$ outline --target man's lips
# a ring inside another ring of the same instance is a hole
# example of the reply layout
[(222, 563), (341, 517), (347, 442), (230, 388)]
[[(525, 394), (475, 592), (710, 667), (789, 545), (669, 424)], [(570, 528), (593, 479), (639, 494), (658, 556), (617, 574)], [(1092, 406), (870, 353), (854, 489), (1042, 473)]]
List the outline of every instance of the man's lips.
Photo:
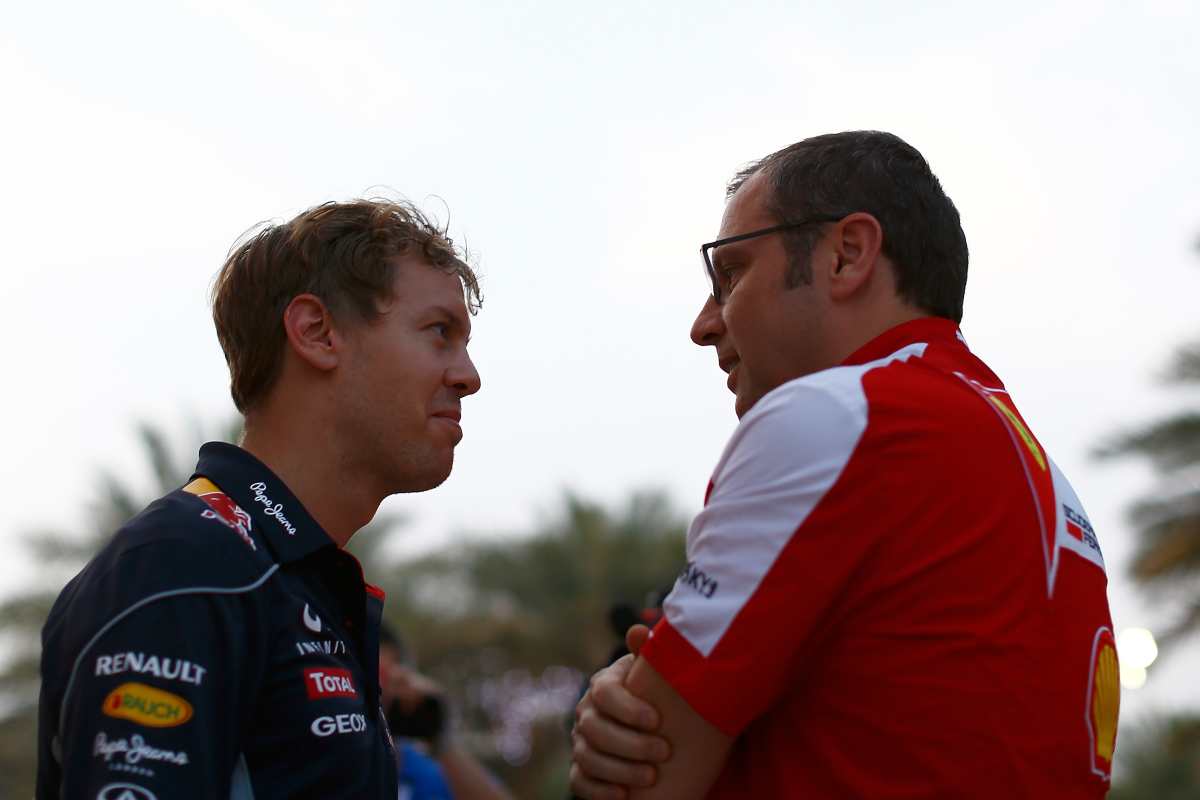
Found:
[(460, 423), (461, 419), (461, 412), (455, 409), (451, 409), (443, 411), (437, 412), (432, 415), (433, 419), (442, 421), (450, 426), (454, 429), (455, 435), (454, 440), (456, 444), (462, 437), (462, 431)]
[(728, 373), (727, 386), (730, 391), (736, 394), (737, 374), (738, 368), (740, 364), (740, 359), (734, 357), (719, 360), (719, 365), (722, 370)]

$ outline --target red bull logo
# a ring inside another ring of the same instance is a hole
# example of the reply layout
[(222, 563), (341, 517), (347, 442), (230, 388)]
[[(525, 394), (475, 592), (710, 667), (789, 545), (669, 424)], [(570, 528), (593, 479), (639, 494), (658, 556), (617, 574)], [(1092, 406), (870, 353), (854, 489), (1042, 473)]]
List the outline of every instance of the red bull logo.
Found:
[(249, 534), (253, 524), (250, 515), (236, 504), (233, 500), (218, 489), (215, 484), (202, 477), (184, 487), (184, 491), (195, 495), (205, 502), (208, 508), (201, 512), (202, 517), (220, 522), (237, 533), (242, 540), (253, 550), (257, 549), (253, 539)]

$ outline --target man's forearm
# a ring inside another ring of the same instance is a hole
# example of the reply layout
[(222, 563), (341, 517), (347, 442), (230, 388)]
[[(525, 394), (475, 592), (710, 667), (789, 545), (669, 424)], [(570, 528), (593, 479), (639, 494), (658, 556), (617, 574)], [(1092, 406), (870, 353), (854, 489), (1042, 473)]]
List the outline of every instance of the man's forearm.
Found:
[(436, 756), (456, 800), (512, 800), (512, 796), (507, 790), (479, 761), (456, 742), (450, 741)]

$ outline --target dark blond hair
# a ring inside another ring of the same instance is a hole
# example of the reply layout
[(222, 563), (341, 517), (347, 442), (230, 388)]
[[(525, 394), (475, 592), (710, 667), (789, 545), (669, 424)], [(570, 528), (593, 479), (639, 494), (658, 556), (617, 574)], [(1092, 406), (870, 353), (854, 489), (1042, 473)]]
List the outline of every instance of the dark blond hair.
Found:
[(445, 231), (409, 202), (374, 199), (326, 203), (307, 210), (285, 223), (265, 226), (234, 247), (218, 275), (212, 291), (213, 316), (219, 340), (231, 373), (231, 394), (236, 407), (244, 413), (264, 397), (279, 375), (285, 339), (282, 314), (294, 297), (308, 292), (320, 298), (336, 318), (349, 314), (369, 323), (381, 314), (379, 304), (391, 299), (398, 256), (416, 254), (432, 267), (460, 278), (469, 310), (475, 314), (482, 300), (476, 276)]

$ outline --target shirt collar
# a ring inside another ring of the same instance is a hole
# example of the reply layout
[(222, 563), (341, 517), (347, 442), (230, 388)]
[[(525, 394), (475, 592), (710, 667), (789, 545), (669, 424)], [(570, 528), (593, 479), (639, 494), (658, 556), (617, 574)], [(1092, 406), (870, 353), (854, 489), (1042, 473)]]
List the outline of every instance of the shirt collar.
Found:
[(886, 357), (908, 345), (920, 342), (936, 342), (968, 349), (956, 322), (949, 319), (937, 317), (924, 317), (900, 324), (886, 331), (857, 350), (842, 362), (843, 366), (859, 365)]
[(201, 447), (194, 477), (201, 476), (208, 478), (239, 506), (251, 515), (260, 533), (260, 538), (265, 541), (281, 563), (296, 561), (324, 547), (337, 545), (312, 518), (302, 504), (273, 472), (255, 457), (241, 448), (222, 442), (208, 442)]

